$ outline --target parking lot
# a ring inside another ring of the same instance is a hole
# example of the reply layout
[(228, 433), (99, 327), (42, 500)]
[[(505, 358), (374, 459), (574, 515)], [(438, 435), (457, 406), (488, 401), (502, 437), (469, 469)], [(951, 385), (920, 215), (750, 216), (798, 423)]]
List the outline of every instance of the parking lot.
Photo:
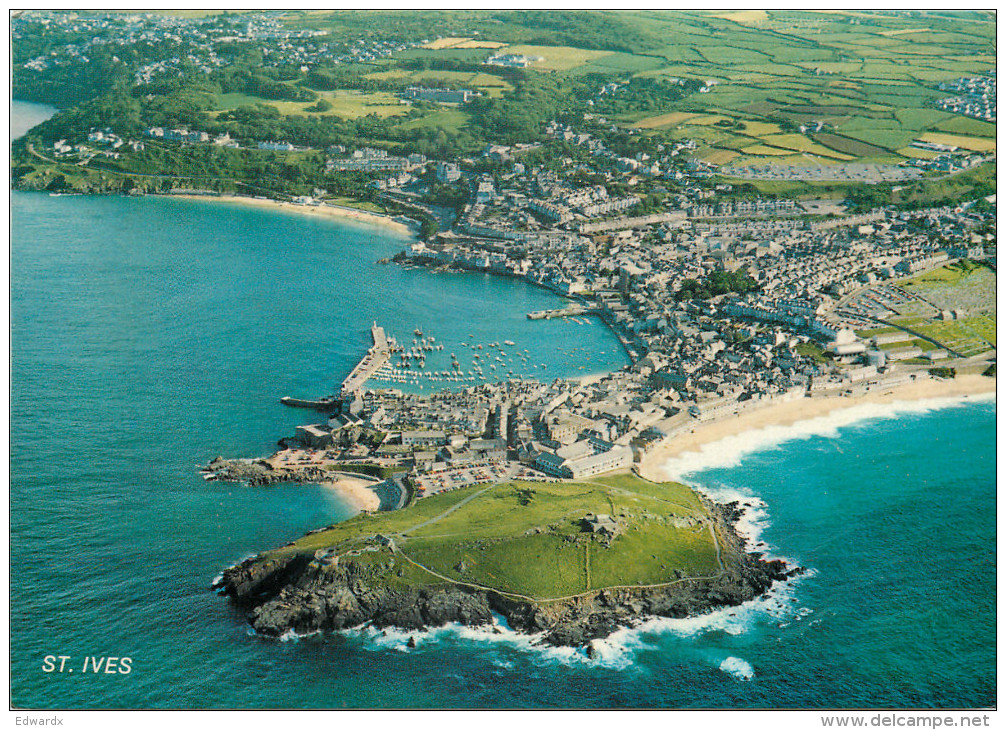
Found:
[(420, 476), (415, 478), (417, 497), (425, 497), (474, 484), (486, 484), (527, 477), (540, 477), (539, 473), (517, 464), (509, 462), (501, 464), (481, 464), (444, 470)]

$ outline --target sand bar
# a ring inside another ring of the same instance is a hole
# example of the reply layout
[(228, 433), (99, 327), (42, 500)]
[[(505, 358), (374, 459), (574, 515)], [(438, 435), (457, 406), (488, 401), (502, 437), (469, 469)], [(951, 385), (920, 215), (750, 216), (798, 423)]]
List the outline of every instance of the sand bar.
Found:
[(695, 424), (692, 429), (675, 435), (658, 444), (644, 455), (639, 465), (640, 475), (655, 481), (664, 481), (667, 477), (661, 467), (669, 460), (687, 452), (699, 452), (703, 446), (731, 437), (772, 426), (783, 426), (827, 415), (835, 411), (867, 404), (879, 404), (940, 398), (952, 398), (996, 392), (996, 378), (979, 375), (960, 375), (952, 380), (928, 379), (880, 389), (855, 397), (831, 396), (804, 398), (772, 405), (721, 420)]
[(192, 200), (233, 203), (316, 216), (337, 219), (348, 219), (381, 226), (408, 235), (414, 234), (414, 229), (407, 224), (390, 216), (343, 206), (329, 205), (302, 205), (265, 198), (233, 195), (211, 195), (171, 194), (170, 197)]

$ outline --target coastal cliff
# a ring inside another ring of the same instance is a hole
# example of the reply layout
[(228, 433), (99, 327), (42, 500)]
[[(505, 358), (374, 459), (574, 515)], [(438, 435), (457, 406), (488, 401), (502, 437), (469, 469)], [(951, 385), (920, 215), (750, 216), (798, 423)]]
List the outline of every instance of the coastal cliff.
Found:
[(726, 559), (720, 574), (705, 578), (685, 578), (664, 585), (604, 588), (567, 598), (548, 600), (529, 600), (492, 589), (446, 581), (436, 584), (416, 584), (388, 579), (389, 563), (344, 559), (330, 560), (324, 551), (256, 556), (226, 570), (214, 586), (245, 611), (256, 633), (269, 637), (346, 629), (365, 625), (417, 630), (453, 622), (475, 626), (492, 624), (494, 612), (503, 616), (510, 627), (522, 633), (537, 634), (548, 644), (580, 647), (647, 618), (657, 616), (679, 618), (705, 613), (720, 607), (739, 605), (764, 593), (777, 581), (783, 581), (802, 571), (779, 560), (765, 561), (759, 553), (748, 553), (734, 526), (742, 511), (737, 502), (725, 505), (708, 504)]

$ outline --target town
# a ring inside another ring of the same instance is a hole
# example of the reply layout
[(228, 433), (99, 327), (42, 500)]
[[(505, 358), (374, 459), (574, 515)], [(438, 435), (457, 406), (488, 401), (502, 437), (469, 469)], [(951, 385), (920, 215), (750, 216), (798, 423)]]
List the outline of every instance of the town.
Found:
[[(649, 447), (705, 423), (792, 399), (880, 391), (912, 380), (951, 376), (945, 365), (986, 369), (994, 358), (994, 302), (991, 290), (971, 301), (969, 310), (955, 309), (897, 284), (905, 278), (960, 262), (997, 262), (993, 218), (988, 206), (968, 205), (907, 212), (885, 210), (826, 220), (761, 219), (762, 211), (724, 223), (687, 215), (611, 218), (604, 234), (589, 236), (560, 230), (492, 239), (449, 230), (433, 241), (413, 243), (402, 262), (517, 276), (571, 298), (575, 304), (547, 316), (597, 316), (618, 335), (633, 363), (623, 370), (594, 378), (538, 382), (520, 377), (422, 395), (373, 385), (357, 376), (348, 378), (338, 396), (320, 405), (329, 415), (324, 422), (298, 428), (289, 459), (316, 465), (377, 464), (418, 498), (477, 483), (522, 479), (575, 479), (631, 467)], [(698, 301), (680, 296), (698, 282), (719, 282), (736, 290)], [(375, 324), (375, 354), (395, 351)], [(939, 325), (945, 321), (961, 323), (951, 334)]]
[[(299, 427), (269, 465), (284, 478), (328, 469), (372, 472), (395, 483), (394, 494), (422, 497), (477, 482), (523, 479), (575, 479), (633, 467), (650, 448), (706, 423), (793, 399), (858, 394), (961, 371), (995, 371), (995, 141), (981, 136), (995, 120), (996, 71), (976, 63), (970, 75), (929, 83), (912, 113), (927, 122), (900, 127), (885, 148), (875, 145), (853, 106), (791, 103), (733, 118), (695, 106), (721, 97), (730, 81), (713, 73), (648, 76), (602, 71), (553, 79), (593, 57), (584, 49), (506, 43), (472, 29), (463, 36), (374, 32), (354, 27), (335, 36), (339, 15), (316, 20), (272, 11), (185, 18), (145, 13), (72, 14), (35, 11), (15, 18), (13, 38), (29, 46), (34, 33), (64, 39), (19, 62), (17, 81), (29, 89), (100, 63), (120, 69), (132, 108), (84, 128), (46, 127), (16, 150), (16, 184), (57, 194), (67, 191), (255, 196), (297, 205), (343, 207), (410, 223), (418, 235), (393, 263), (514, 277), (567, 298), (567, 308), (526, 313), (531, 319), (593, 318), (614, 332), (630, 364), (618, 371), (575, 380), (516, 374), (495, 350), (494, 361), (425, 372), (423, 352), (443, 346), (418, 336), (410, 349), (374, 322), (372, 346), (336, 392), (314, 400), (284, 399), (324, 414), (318, 422)], [(515, 132), (518, 98), (540, 100), (550, 94), (562, 100)], [(965, 296), (946, 296), (925, 277), (964, 278), (974, 275), (986, 284)], [(831, 84), (836, 73), (815, 62), (801, 71), (808, 84)], [(416, 394), (408, 386), (421, 382), (444, 390)]]

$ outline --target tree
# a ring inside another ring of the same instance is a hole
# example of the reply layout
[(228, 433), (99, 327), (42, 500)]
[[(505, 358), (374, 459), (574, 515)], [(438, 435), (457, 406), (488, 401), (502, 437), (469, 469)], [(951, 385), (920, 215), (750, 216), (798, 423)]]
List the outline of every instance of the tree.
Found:
[(734, 272), (720, 271), (713, 272), (703, 281), (689, 278), (682, 281), (680, 288), (676, 295), (678, 301), (705, 299), (732, 292), (741, 293), (747, 293), (758, 288), (757, 282), (742, 269)]

